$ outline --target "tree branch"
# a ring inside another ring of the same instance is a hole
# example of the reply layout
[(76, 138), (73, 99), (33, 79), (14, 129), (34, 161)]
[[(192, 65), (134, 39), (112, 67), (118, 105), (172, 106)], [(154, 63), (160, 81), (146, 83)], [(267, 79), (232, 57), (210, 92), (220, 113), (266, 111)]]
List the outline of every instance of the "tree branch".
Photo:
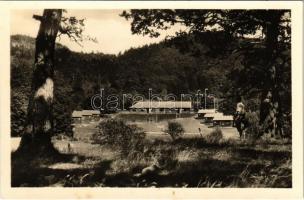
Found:
[(39, 15), (33, 15), (33, 18), (39, 21), (42, 21), (43, 19), (43, 17)]

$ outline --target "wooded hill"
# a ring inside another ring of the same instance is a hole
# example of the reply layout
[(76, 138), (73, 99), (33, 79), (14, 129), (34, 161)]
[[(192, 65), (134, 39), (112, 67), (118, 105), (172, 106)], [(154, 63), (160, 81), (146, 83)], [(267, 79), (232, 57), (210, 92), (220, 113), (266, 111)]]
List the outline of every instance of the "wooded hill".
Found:
[[(263, 45), (256, 39), (234, 39), (220, 32), (206, 32), (200, 36), (200, 43), (194, 42), (189, 36), (176, 38), (156, 44), (148, 45), (138, 48), (132, 48), (118, 55), (109, 55), (101, 53), (85, 53), (73, 52), (63, 45), (57, 44), (55, 59), (55, 100), (54, 111), (56, 132), (70, 132), (71, 112), (76, 109), (91, 109), (90, 101), (92, 96), (99, 93), (100, 87), (105, 88), (105, 94), (139, 94), (148, 95), (148, 89), (153, 87), (153, 93), (158, 93), (163, 96), (170, 93), (180, 96), (181, 93), (194, 94), (200, 89), (208, 88), (210, 93), (214, 94), (222, 99), (220, 106), (221, 110), (227, 114), (233, 112), (235, 105), (235, 97), (240, 94), (244, 96), (248, 108), (254, 111), (259, 109), (259, 93), (265, 79), (265, 72), (263, 66), (267, 59), (263, 54)], [(35, 39), (27, 36), (19, 35), (13, 35), (11, 39), (11, 105), (12, 135), (19, 135), (23, 128), (31, 84), (32, 68), (34, 61)], [(291, 106), (291, 76), (290, 63), (288, 61), (281, 74), (282, 94), (284, 105), (284, 112), (290, 112)], [(285, 55), (290, 57), (290, 46), (283, 45)]]

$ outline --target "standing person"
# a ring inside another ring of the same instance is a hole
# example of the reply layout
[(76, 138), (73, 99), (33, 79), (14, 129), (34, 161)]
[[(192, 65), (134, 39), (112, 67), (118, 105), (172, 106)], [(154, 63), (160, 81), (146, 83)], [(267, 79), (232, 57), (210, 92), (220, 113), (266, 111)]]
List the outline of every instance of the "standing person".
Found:
[(246, 137), (246, 129), (249, 125), (248, 121), (245, 116), (245, 106), (242, 101), (241, 97), (237, 98), (238, 102), (236, 107), (236, 111), (234, 117), (234, 125), (237, 129), (239, 133), (240, 137), (241, 140), (243, 135), (245, 139)]
[(237, 100), (236, 111), (234, 115), (234, 127), (235, 125), (235, 121), (242, 119), (245, 117), (245, 106), (242, 101), (242, 98), (240, 97), (238, 97)]

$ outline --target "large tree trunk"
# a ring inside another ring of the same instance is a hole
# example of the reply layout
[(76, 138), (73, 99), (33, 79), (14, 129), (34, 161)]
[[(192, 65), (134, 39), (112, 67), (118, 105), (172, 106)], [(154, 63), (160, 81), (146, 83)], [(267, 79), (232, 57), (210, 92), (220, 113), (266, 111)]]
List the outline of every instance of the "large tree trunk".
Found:
[(53, 83), (54, 73), (54, 59), (55, 43), (60, 24), (62, 14), (62, 10), (58, 9), (45, 9), (42, 16), (33, 15), (33, 17), (41, 22), (36, 41), (36, 47), (34, 69), (32, 81), (31, 95), (29, 101), (26, 131), (22, 138), (21, 144), (19, 149), (26, 148), (41, 147), (47, 150), (48, 148), (52, 147), (51, 141), (51, 137), (53, 125), (53, 116), (52, 116), (54, 81)]
[(266, 32), (265, 37), (266, 35), (266, 54), (269, 59), (269, 63), (267, 64), (268, 70), (268, 79), (265, 83), (263, 92), (261, 97), (260, 119), (260, 123), (262, 126), (264, 132), (269, 133), (273, 136), (276, 135), (282, 135), (282, 121), (281, 102), (279, 92), (279, 80), (278, 78), (280, 70), (280, 64), (275, 61), (278, 57), (278, 50), (279, 24), (281, 15), (279, 11), (273, 11), (269, 13), (269, 21), (267, 21), (265, 26)]

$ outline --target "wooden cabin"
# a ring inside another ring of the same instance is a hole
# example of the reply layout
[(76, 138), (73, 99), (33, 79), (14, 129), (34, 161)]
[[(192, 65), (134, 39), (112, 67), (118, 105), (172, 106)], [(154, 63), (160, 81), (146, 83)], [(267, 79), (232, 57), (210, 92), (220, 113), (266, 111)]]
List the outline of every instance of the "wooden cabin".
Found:
[(81, 110), (79, 111), (73, 111), (72, 115), (72, 119), (74, 124), (78, 124), (82, 122), (98, 121), (100, 118), (100, 111), (98, 110)]
[(72, 114), (72, 120), (74, 124), (80, 124), (82, 121), (82, 111), (73, 111)]
[(204, 115), (204, 122), (210, 124), (208, 123), (213, 123), (213, 121), (214, 117), (219, 116), (223, 116), (223, 113), (208, 113)]
[(198, 110), (198, 114), (197, 112), (198, 116), (197, 115), (198, 119), (203, 119), (206, 114), (216, 113), (216, 109), (202, 109)]
[(228, 127), (233, 125), (233, 116), (231, 115), (224, 115), (220, 116), (215, 116), (213, 119), (213, 125), (216, 126), (223, 126)]
[(130, 107), (130, 111), (135, 112), (158, 113), (190, 113), (192, 108), (192, 102), (190, 101), (139, 101)]

